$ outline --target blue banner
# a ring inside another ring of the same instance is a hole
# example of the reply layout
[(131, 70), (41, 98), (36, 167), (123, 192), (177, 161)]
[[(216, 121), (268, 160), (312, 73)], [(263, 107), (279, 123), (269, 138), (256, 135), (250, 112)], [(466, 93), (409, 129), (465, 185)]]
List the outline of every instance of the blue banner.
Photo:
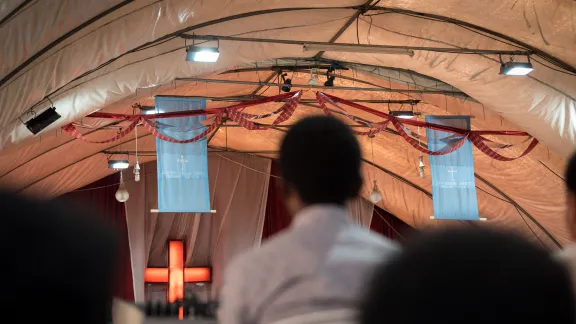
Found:
[[(210, 212), (210, 201), (208, 171), (207, 140), (203, 139), (199, 141), (185, 144), (178, 144), (156, 139), (158, 182), (158, 212)], [(201, 122), (205, 120), (205, 116), (183, 117), (158, 119), (157, 129), (161, 134), (177, 140), (186, 140), (198, 135), (204, 131), (205, 127)], [(198, 99), (167, 97), (155, 97), (157, 113), (163, 113), (206, 109), (206, 99)]]
[[(474, 171), (474, 164), (472, 152), (472, 144), (466, 139), (464, 143), (458, 150), (448, 154), (436, 156), (429, 156), (432, 182), (434, 218), (446, 220), (479, 220)], [(428, 145), (429, 150), (440, 151), (458, 143), (462, 136), (442, 131), (427, 129)], [(426, 116), (426, 122), (441, 125), (470, 130), (470, 116)]]

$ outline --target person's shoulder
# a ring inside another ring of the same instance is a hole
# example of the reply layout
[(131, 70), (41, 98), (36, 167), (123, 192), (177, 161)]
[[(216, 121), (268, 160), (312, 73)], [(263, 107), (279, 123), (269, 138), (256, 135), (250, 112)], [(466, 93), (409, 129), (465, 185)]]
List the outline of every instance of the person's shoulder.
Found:
[(375, 233), (368, 229), (355, 225), (348, 226), (349, 234), (355, 237), (355, 240), (361, 241), (362, 244), (367, 245), (373, 248), (385, 250), (399, 250), (399, 245), (395, 242), (379, 234)]
[(253, 248), (243, 252), (233, 258), (233, 259), (228, 267), (231, 271), (251, 271), (252, 274), (267, 268), (265, 264), (277, 264), (286, 250), (287, 245), (290, 241), (289, 231), (284, 231), (263, 242), (260, 247)]

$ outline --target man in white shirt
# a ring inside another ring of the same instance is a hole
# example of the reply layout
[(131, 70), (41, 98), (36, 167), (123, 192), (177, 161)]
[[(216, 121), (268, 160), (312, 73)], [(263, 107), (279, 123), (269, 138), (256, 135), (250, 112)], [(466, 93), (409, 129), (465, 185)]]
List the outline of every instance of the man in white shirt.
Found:
[(286, 205), (294, 220), (289, 228), (266, 242), (259, 248), (237, 257), (229, 266), (226, 272), (218, 315), (220, 324), (275, 323), (298, 323), (315, 322), (314, 318), (336, 323), (354, 319), (354, 312), (367, 281), (375, 268), (398, 250), (394, 243), (351, 222), (346, 212), (345, 203), (358, 195), (362, 184), (361, 169), (361, 153), (359, 144), (349, 127), (336, 119), (323, 116), (316, 116), (299, 121), (286, 135), (280, 149), (280, 163), (284, 184)]

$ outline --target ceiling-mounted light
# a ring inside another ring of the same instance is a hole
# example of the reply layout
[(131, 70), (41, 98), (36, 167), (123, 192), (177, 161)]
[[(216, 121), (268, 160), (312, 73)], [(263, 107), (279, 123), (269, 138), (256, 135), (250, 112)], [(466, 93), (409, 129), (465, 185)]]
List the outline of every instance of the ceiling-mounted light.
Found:
[(403, 48), (398, 48), (392, 47), (388, 48), (384, 47), (377, 47), (370, 45), (365, 46), (353, 44), (303, 44), (303, 51), (326, 51), (339, 52), (362, 53), (389, 54), (398, 55), (406, 55), (411, 57), (414, 55), (414, 51), (409, 49)]
[(186, 51), (187, 55), (186, 57), (186, 61), (201, 62), (207, 62), (212, 63), (218, 60), (220, 54), (218, 48), (212, 47), (200, 47), (192, 45), (186, 47)]
[(527, 56), (527, 62), (514, 62), (514, 58), (512, 55), (510, 58), (510, 62), (503, 62), (501, 54), (499, 57), (501, 65), (500, 72), (501, 75), (518, 76), (524, 76), (530, 74), (534, 69), (530, 61), (530, 56)]
[(382, 199), (382, 195), (377, 185), (377, 181), (375, 180), (374, 179), (373, 185), (373, 189), (369, 197), (370, 201), (375, 204), (381, 201)]
[(509, 63), (504, 63), (501, 65), (500, 74), (504, 75), (515, 76), (524, 76), (530, 74), (534, 69), (531, 63), (529, 62), (507, 62)]
[(333, 87), (336, 75), (336, 69), (335, 64), (332, 64), (327, 70), (326, 74), (327, 80), (324, 84), (327, 87)]
[(282, 73), (284, 74), (281, 74), (282, 82), (283, 80), (283, 85), (281, 86), (281, 90), (284, 92), (290, 92), (291, 90), (292, 81), (290, 78), (286, 79), (287, 74), (286, 73)]
[(415, 117), (415, 113), (412, 111), (391, 111), (388, 113), (392, 116), (403, 119), (411, 119)]
[(108, 168), (113, 169), (127, 169), (129, 166), (129, 161), (127, 160), (108, 160)]
[(24, 123), (27, 128), (31, 132), (35, 135), (53, 123), (61, 117), (56, 111), (56, 107), (50, 107), (38, 115)]

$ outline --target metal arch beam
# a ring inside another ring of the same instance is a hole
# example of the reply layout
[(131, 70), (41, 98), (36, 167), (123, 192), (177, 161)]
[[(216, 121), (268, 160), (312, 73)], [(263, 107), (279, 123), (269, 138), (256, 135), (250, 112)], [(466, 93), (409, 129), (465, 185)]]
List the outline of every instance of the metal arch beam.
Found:
[(5, 16), (0, 21), (0, 27), (1, 27), (13, 17), (16, 15), (30, 3), (33, 1), (31, 0), (26, 0), (21, 3), (13, 10)]
[(576, 68), (570, 64), (546, 52), (526, 43), (514, 38), (487, 28), (460, 20), (440, 15), (426, 13), (403, 9), (380, 6), (375, 6), (370, 9), (377, 11), (379, 10), (401, 14), (415, 16), (423, 18), (433, 19), (448, 23), (467, 27), (508, 41), (516, 44), (529, 50), (535, 54), (555, 62), (556, 63), (572, 73), (576, 73)]
[[(369, 0), (364, 3), (364, 4), (361, 9), (360, 9), (341, 27), (338, 31), (329, 41), (329, 43), (334, 43), (348, 28), (353, 22), (357, 20), (360, 15), (368, 9), (373, 0)], [(326, 51), (319, 51), (314, 57), (315, 61), (321, 58), (325, 52)]]
[[(71, 137), (70, 139), (51, 148), (38, 154), (31, 158), (25, 161), (18, 165), (1, 175), (0, 174), (0, 179), (11, 173), (16, 170), (25, 165), (43, 156), (44, 155), (49, 153), (56, 149), (57, 149), (74, 141), (77, 140), (75, 137)], [(107, 127), (113, 126), (119, 124), (125, 120), (119, 120), (92, 130), (82, 135), (86, 136), (93, 134), (99, 131), (103, 130)]]
[(102, 67), (110, 64), (127, 55), (155, 45), (159, 43), (179, 36), (185, 33), (193, 30), (226, 22), (245, 18), (263, 15), (283, 12), (306, 11), (329, 10), (342, 10), (344, 9), (355, 10), (359, 8), (359, 6), (341, 6), (339, 7), (296, 7), (268, 9), (242, 13), (230, 16), (220, 18), (208, 21), (181, 29), (148, 42), (108, 60), (95, 68), (85, 72), (49, 93), (42, 99), (33, 104), (24, 111), (32, 109), (44, 101), (49, 97), (53, 95), (70, 84), (96, 71)]
[[(364, 9), (362, 6), (345, 6), (341, 7), (306, 7), (284, 8), (269, 9), (243, 13), (216, 19), (185, 28), (163, 36), (155, 40), (143, 44), (129, 51), (123, 53), (105, 62), (100, 66), (85, 72), (81, 75), (73, 79), (62, 86), (56, 89), (42, 99), (28, 107), (28, 110), (36, 106), (71, 83), (97, 70), (101, 67), (109, 64), (127, 55), (166, 40), (176, 37), (185, 33), (196, 29), (234, 20), (256, 16), (281, 12), (302, 11), (327, 10), (341, 10), (343, 9), (356, 10)], [(482, 27), (442, 16), (428, 14), (405, 10), (376, 6), (371, 6), (369, 10), (384, 10), (407, 14), (426, 16), (447, 22), (456, 23), (500, 37), (530, 49), (536, 53), (551, 59), (556, 62), (562, 63), (571, 66), (566, 63), (548, 54), (529, 45), (510, 37), (503, 35)], [(576, 68), (571, 67), (571, 71), (576, 72)]]
[(517, 203), (509, 196), (497, 187), (485, 179), (481, 176), (475, 173), (475, 177), (484, 183), (500, 195), (516, 208), (527, 216), (543, 233), (547, 235), (550, 240), (559, 248), (562, 249), (563, 247), (553, 235), (542, 225), (529, 213)]
[[(62, 171), (76, 164), (95, 156), (102, 153), (102, 151), (98, 151), (98, 152), (91, 154), (64, 166), (37, 180), (36, 180), (20, 189), (14, 193), (20, 193), (25, 190)], [(144, 135), (143, 135), (106, 148), (103, 150), (109, 150), (122, 145), (135, 141), (135, 140), (150, 136), (153, 134), (149, 133)]]
[(83, 29), (88, 26), (111, 13), (125, 6), (134, 1), (135, 0), (126, 0), (102, 12), (81, 24), (60, 37), (43, 48), (30, 57), (24, 62), (14, 69), (3, 78), (0, 81), (0, 87), (10, 80), (14, 76), (33, 62), (45, 53), (56, 46)]

